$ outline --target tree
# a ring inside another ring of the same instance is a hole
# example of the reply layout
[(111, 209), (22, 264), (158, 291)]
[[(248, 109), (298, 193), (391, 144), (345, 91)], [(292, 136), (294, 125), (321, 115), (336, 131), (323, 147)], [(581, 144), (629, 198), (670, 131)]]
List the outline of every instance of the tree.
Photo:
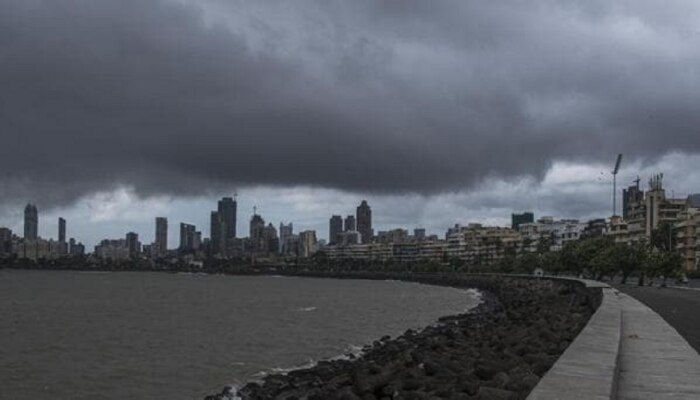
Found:
[(554, 239), (553, 239), (552, 235), (544, 235), (539, 238), (537, 245), (537, 253), (540, 254), (544, 254), (550, 252), (551, 247), (554, 243)]
[(565, 270), (564, 269), (562, 260), (561, 256), (561, 252), (547, 252), (541, 256), (540, 264), (544, 270), (548, 271), (554, 275), (558, 275)]
[[(602, 278), (601, 272), (603, 273), (607, 273), (610, 267), (609, 260), (604, 260), (599, 257), (596, 261), (596, 257), (614, 244), (611, 237), (601, 236), (599, 237), (592, 237), (581, 240), (575, 248), (575, 258), (582, 271), (587, 271), (598, 275)], [(595, 264), (600, 262), (604, 263), (600, 265)], [(607, 252), (608, 257), (612, 255)]]
[(664, 223), (659, 224), (657, 228), (653, 229), (651, 233), (650, 242), (651, 247), (656, 249), (660, 251), (668, 252), (674, 250), (676, 246), (676, 238), (673, 232), (672, 225), (666, 222), (662, 222)]
[(515, 272), (521, 273), (525, 273), (529, 274), (533, 273), (536, 269), (541, 267), (541, 263), (540, 256), (534, 253), (529, 253), (520, 257), (517, 261), (515, 267)]
[(679, 253), (670, 251), (668, 252), (661, 252), (660, 255), (659, 263), (657, 267), (659, 273), (663, 278), (661, 287), (666, 287), (666, 280), (669, 278), (677, 278), (679, 275), (682, 268), (682, 258)]
[(637, 242), (639, 243), (633, 243), (629, 245), (620, 245), (624, 247), (619, 267), (622, 277), (621, 283), (625, 284), (630, 274), (636, 271), (641, 270), (648, 255), (648, 250), (646, 244)]
[(572, 273), (578, 275), (583, 271), (583, 267), (581, 262), (578, 257), (578, 249), (580, 241), (568, 241), (563, 247), (561, 251), (559, 256), (561, 265), (563, 271), (567, 271)]
[(622, 256), (619, 246), (612, 245), (603, 248), (592, 257), (589, 262), (589, 269), (594, 275), (596, 280), (601, 280), (606, 275), (614, 275), (618, 269)]

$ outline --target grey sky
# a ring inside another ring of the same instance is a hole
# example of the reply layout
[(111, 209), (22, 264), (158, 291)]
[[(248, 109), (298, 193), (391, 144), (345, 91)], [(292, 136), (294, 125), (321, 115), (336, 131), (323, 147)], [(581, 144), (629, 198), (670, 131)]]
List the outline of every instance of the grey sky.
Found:
[[(662, 3), (644, 0), (612, 1), (369, 1), (174, 1), (0, 0), (0, 203), (0, 223), (15, 224), (16, 205), (32, 200), (44, 211), (72, 213), (93, 194), (133, 187), (134, 197), (165, 199), (188, 208), (204, 197), (210, 203), (221, 193), (297, 188), (297, 193), (343, 193), (354, 202), (362, 198), (411, 199), (435, 204), (455, 198), (487, 217), (502, 208), (535, 208), (519, 188), (550, 188), (536, 195), (552, 213), (586, 215), (602, 211), (597, 189), (579, 185), (579, 202), (571, 205), (570, 194), (542, 183), (553, 165), (607, 166), (622, 151), (627, 164), (643, 168), (694, 159), (700, 147), (700, 46), (700, 3), (693, 0)], [(688, 180), (697, 183), (695, 167), (672, 164)], [(502, 193), (491, 195), (486, 182), (505, 182)], [(457, 222), (464, 218), (452, 209), (444, 211), (445, 219)], [(405, 217), (393, 210), (388, 226)]]

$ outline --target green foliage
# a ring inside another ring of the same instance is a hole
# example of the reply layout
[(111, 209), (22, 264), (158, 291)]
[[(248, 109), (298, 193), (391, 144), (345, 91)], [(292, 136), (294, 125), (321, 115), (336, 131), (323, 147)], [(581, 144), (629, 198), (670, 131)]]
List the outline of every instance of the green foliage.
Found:
[(650, 242), (651, 247), (660, 251), (667, 252), (671, 251), (675, 249), (676, 243), (676, 237), (673, 233), (672, 225), (666, 222), (665, 222), (660, 224), (657, 228), (653, 229), (651, 233)]
[(647, 257), (644, 264), (644, 273), (650, 277), (663, 277), (663, 281), (662, 286), (665, 286), (667, 278), (677, 278), (681, 272), (682, 264), (682, 258), (677, 252), (652, 251)]
[(541, 236), (538, 241), (537, 246), (537, 252), (538, 254), (542, 254), (549, 253), (552, 245), (554, 244), (554, 238), (551, 236)]

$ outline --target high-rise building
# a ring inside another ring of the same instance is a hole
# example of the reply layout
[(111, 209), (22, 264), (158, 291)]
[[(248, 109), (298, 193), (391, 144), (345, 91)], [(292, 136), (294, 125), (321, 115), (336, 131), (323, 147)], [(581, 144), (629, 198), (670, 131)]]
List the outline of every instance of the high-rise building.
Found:
[(672, 224), (676, 222), (681, 211), (686, 208), (687, 198), (667, 198), (663, 186), (663, 174), (656, 174), (650, 178), (649, 183), (650, 189), (646, 194), (645, 200), (646, 220), (646, 236), (651, 237), (652, 231), (660, 225), (664, 223)]
[(636, 185), (630, 185), (627, 189), (623, 189), (623, 203), (622, 207), (623, 217), (624, 220), (628, 220), (635, 212), (635, 207), (638, 207), (639, 204), (643, 203), (644, 197), (644, 191), (640, 189), (639, 184), (640, 181), (639, 178), (634, 181)]
[(517, 214), (513, 213), (511, 217), (512, 220), (511, 229), (518, 231), (520, 224), (530, 223), (534, 223), (534, 213), (530, 212), (523, 212), (525, 213)]
[(293, 225), (290, 221), (290, 223), (286, 225), (282, 223), (280, 223), (279, 234), (279, 240), (280, 244), (279, 248), (279, 252), (283, 253), (284, 248), (284, 244), (287, 242), (287, 238), (293, 235)]
[(196, 227), (193, 225), (185, 223), (180, 223), (180, 245), (179, 249), (182, 251), (192, 251), (196, 250), (195, 244), (196, 240), (195, 236), (196, 234)]
[(0, 256), (4, 256), (10, 254), (11, 252), (12, 231), (8, 228), (0, 227)]
[(68, 253), (68, 247), (66, 241), (66, 220), (60, 216), (58, 219), (58, 244), (59, 254), (63, 255)]
[(255, 212), (251, 218), (249, 229), (249, 233), (251, 244), (251, 250), (255, 252), (260, 252), (266, 247), (265, 222), (263, 218)]
[(202, 232), (200, 231), (195, 231), (193, 237), (193, 250), (200, 250), (200, 249), (202, 245)]
[(353, 215), (349, 215), (345, 218), (344, 223), (344, 231), (354, 231), (357, 229), (356, 220), (355, 216)]
[(24, 238), (30, 240), (34, 240), (38, 238), (38, 211), (35, 205), (29, 204), (25, 207), (24, 216)]
[(64, 218), (60, 217), (58, 219), (58, 240), (61, 244), (66, 242), (66, 221)]
[(314, 252), (316, 247), (317, 241), (316, 232), (312, 230), (304, 231), (299, 233), (299, 257), (309, 258)]
[(138, 239), (138, 234), (134, 232), (130, 232), (126, 234), (126, 246), (128, 249), (129, 257), (136, 258), (140, 254), (141, 250), (141, 245)]
[(263, 252), (268, 253), (277, 253), (279, 249), (280, 243), (276, 229), (272, 223), (269, 223), (267, 227), (265, 228), (264, 233), (264, 237), (265, 235), (264, 241)]
[(162, 256), (167, 253), (168, 235), (168, 223), (167, 218), (163, 217), (156, 217), (155, 222), (155, 243), (156, 247), (155, 252), (157, 255)]
[(76, 243), (76, 241), (74, 238), (70, 238), (69, 243), (69, 254), (72, 255), (84, 255), (85, 253), (85, 246), (81, 243)]
[(225, 255), (227, 246), (227, 229), (226, 224), (222, 218), (222, 214), (218, 211), (212, 211), (210, 217), (210, 245), (212, 254), (217, 255)]
[(356, 216), (357, 230), (361, 235), (362, 244), (369, 243), (372, 241), (373, 232), (372, 227), (372, 215), (370, 206), (367, 204), (366, 200), (363, 200), (356, 210)]
[(426, 238), (426, 229), (424, 228), (415, 228), (414, 231), (414, 238), (417, 240), (422, 240)]
[(233, 198), (227, 197), (223, 197), (218, 203), (218, 208), (217, 210), (221, 219), (226, 226), (226, 238), (229, 239), (234, 238), (238, 235), (236, 233), (237, 225), (236, 227), (237, 217), (237, 202)]
[(334, 215), (330, 218), (329, 225), (329, 237), (328, 239), (330, 244), (334, 244), (338, 241), (338, 236), (343, 230), (343, 218), (339, 215)]

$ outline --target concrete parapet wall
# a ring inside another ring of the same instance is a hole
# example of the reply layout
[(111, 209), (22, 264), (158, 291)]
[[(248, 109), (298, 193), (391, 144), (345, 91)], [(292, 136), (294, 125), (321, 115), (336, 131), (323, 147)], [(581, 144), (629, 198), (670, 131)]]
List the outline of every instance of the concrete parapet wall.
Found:
[(600, 399), (614, 399), (616, 395), (617, 375), (621, 338), (621, 325), (622, 321), (621, 306), (618, 296), (615, 290), (606, 285), (595, 282), (584, 282), (589, 287), (601, 287), (603, 291), (603, 296), (601, 305), (591, 318), (586, 326), (542, 379), (528, 397), (528, 400), (550, 400), (585, 399), (589, 400)]

